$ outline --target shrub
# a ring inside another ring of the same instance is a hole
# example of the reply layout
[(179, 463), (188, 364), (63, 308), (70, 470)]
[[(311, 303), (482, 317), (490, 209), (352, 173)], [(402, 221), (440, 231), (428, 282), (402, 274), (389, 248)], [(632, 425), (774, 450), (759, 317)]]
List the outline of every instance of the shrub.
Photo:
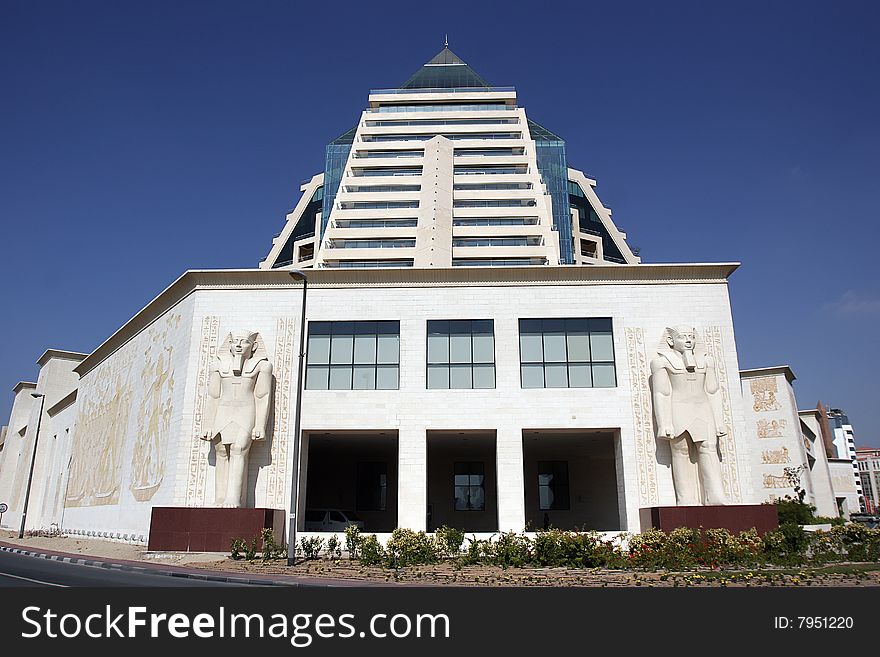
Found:
[(424, 531), (415, 532), (409, 529), (397, 528), (392, 533), (385, 547), (385, 558), (388, 565), (394, 568), (412, 565), (435, 563), (438, 559), (438, 552), (434, 542)]
[(787, 523), (782, 525), (776, 530), (764, 534), (764, 555), (770, 562), (780, 565), (800, 565), (806, 560), (806, 551), (810, 543), (810, 539), (799, 525), (794, 523)]
[(357, 544), (357, 553), (359, 562), (363, 565), (382, 565), (385, 560), (385, 551), (375, 535), (361, 535)]
[(242, 538), (237, 538), (232, 540), (231, 545), (231, 551), (230, 555), (231, 559), (236, 560), (240, 560), (243, 558), (242, 551), (246, 550), (247, 548), (246, 542)]
[(859, 523), (850, 523), (845, 525), (832, 527), (830, 534), (839, 544), (849, 561), (875, 561), (880, 560), (880, 530), (870, 529)]
[(434, 536), (436, 548), (440, 556), (451, 557), (455, 557), (460, 554), (465, 535), (464, 531), (453, 528), (443, 525), (435, 530)]
[(319, 558), (320, 553), (324, 543), (324, 539), (316, 536), (310, 537), (302, 537), (300, 541), (300, 549), (304, 558), (310, 560)]
[(349, 525), (344, 530), (346, 549), (349, 555), (349, 559), (354, 560), (358, 558), (358, 553), (360, 545), (363, 539), (359, 528), (355, 525)]
[(815, 520), (814, 512), (817, 508), (800, 500), (787, 496), (775, 501), (778, 517), (778, 521), (780, 526), (787, 524), (796, 524), (800, 525), (813, 524)]
[(263, 561), (284, 558), (286, 555), (286, 551), (283, 545), (275, 542), (274, 531), (270, 528), (263, 528), (261, 531), (261, 537), (263, 546), (262, 557)]
[(337, 536), (334, 534), (327, 539), (326, 548), (327, 555), (332, 558), (341, 558), (341, 544)]
[(510, 567), (524, 567), (530, 562), (531, 556), (530, 551), (531, 543), (528, 537), (512, 531), (501, 533), (496, 541), (486, 541), (487, 554), (490, 563), (506, 569)]
[(252, 561), (256, 558), (257, 546), (257, 542), (258, 540), (255, 536), (250, 543), (246, 545), (244, 558), (248, 561)]

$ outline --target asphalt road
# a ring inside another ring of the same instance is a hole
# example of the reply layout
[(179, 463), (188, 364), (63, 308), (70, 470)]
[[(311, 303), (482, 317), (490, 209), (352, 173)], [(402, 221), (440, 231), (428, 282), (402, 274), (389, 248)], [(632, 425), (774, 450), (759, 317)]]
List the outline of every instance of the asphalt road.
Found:
[(133, 572), (48, 560), (43, 558), (0, 552), (0, 587), (185, 587), (246, 586), (245, 584), (207, 581), (138, 572)]

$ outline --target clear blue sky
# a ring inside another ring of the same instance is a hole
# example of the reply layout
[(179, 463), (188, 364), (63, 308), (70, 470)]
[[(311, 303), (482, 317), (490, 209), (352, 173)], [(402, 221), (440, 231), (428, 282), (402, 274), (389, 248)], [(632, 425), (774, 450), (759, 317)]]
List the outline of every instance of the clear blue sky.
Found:
[(0, 6), (0, 216), (3, 225), (0, 307), (8, 344), (0, 368), (0, 416), (8, 417), (14, 383), (36, 377), (35, 359), (48, 347), (90, 352), (187, 268), (256, 267), (297, 199), (299, 183), (322, 169), (326, 142), (355, 125), (370, 88), (397, 86), (440, 49), (446, 32), (452, 49), (494, 85), (515, 85), (530, 116), (567, 139), (570, 163), (599, 179), (598, 193), (648, 262), (742, 261), (730, 286), (741, 367), (791, 364), (801, 407), (812, 407), (818, 399), (847, 410), (860, 445), (880, 445), (878, 326), (880, 322), (880, 277), (875, 262), (880, 238), (880, 2), (642, 2), (505, 3), (501, 14), (482, 2), (401, 3), (187, 2), (1, 1)]

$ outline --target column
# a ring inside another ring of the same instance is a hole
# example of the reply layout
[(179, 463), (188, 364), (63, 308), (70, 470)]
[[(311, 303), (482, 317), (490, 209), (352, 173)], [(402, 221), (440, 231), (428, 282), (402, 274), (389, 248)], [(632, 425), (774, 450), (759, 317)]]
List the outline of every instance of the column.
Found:
[(500, 531), (522, 531), (525, 527), (524, 468), (522, 430), (518, 428), (505, 427), (498, 429), (496, 436), (496, 459), (498, 490), (498, 526)]
[(427, 481), (427, 457), (426, 434), (424, 427), (401, 427), (398, 436), (398, 513), (397, 526), (417, 531), (426, 529)]

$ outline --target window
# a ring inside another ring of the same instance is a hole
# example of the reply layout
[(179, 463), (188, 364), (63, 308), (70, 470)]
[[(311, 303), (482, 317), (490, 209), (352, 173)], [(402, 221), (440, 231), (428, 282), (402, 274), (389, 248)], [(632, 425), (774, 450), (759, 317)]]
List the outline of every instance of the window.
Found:
[(427, 388), (432, 389), (490, 389), (495, 387), (494, 343), (493, 320), (430, 320), (427, 324)]
[(538, 465), (538, 476), (539, 506), (540, 510), (566, 510), (570, 509), (568, 470), (568, 461), (540, 461)]
[(616, 387), (616, 382), (612, 328), (611, 318), (582, 319), (520, 319), (521, 384), (523, 388), (565, 388)]
[(356, 509), (360, 511), (385, 511), (387, 507), (387, 487), (388, 483), (387, 462), (361, 462), (357, 464), (356, 495)]
[(356, 322), (309, 322), (306, 389), (317, 390), (346, 390), (397, 389), (399, 376), (399, 321), (360, 321)]
[(455, 511), (480, 511), (485, 510), (485, 494), (484, 483), (485, 479), (483, 462), (455, 462), (454, 467), (454, 487)]

